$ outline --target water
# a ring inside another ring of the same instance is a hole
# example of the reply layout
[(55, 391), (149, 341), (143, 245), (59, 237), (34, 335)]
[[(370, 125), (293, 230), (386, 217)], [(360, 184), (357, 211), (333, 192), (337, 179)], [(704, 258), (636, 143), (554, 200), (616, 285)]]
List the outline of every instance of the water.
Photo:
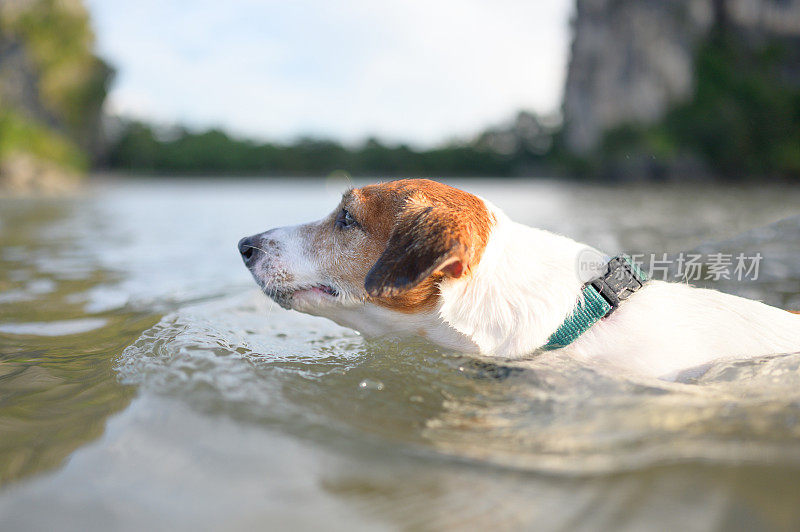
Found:
[[(557, 352), (531, 361), (513, 362), (466, 357), (419, 341), (368, 341), (327, 321), (283, 310), (261, 297), (235, 251), (238, 238), (267, 228), (315, 219), (335, 207), (341, 183), (317, 181), (153, 181), (102, 182), (82, 196), (56, 200), (0, 200), (0, 523), (3, 529), (105, 530), (110, 529), (393, 528), (523, 527), (541, 529), (799, 529), (800, 516), (800, 355), (787, 354), (744, 362), (718, 363), (702, 376), (674, 383), (627, 376), (560, 358)], [(543, 181), (469, 181), (456, 183), (493, 201), (518, 220), (570, 235), (609, 251), (727, 250), (765, 255), (757, 282), (720, 281), (713, 286), (789, 308), (800, 308), (800, 189), (774, 187), (739, 189), (680, 187), (583, 187)]]

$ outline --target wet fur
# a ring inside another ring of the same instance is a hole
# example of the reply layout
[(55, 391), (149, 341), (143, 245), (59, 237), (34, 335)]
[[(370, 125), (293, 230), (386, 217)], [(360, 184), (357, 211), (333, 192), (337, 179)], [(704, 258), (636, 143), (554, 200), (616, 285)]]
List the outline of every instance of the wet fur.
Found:
[[(454, 350), (504, 357), (520, 357), (535, 353), (575, 307), (582, 285), (576, 266), (579, 254), (590, 248), (566, 237), (515, 223), (490, 203), (465, 192), (430, 180), (401, 180), (349, 190), (333, 213), (317, 222), (272, 230), (249, 238), (262, 254), (249, 267), (254, 277), (267, 294), (287, 308), (322, 316), (371, 336), (392, 335), (419, 335)], [(630, 371), (669, 378), (684, 370), (719, 358), (763, 356), (767, 354), (800, 351), (800, 316), (754, 301), (682, 284), (652, 281), (623, 304), (614, 314), (598, 323), (560, 353)], [(335, 222), (344, 208), (358, 221), (352, 228), (338, 229)], [(336, 297), (313, 287), (322, 285), (331, 289)]]

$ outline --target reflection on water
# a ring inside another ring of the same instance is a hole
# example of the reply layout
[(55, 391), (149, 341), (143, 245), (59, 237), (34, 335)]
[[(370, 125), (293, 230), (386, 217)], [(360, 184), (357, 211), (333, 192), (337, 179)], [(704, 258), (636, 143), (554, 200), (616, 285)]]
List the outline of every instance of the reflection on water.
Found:
[[(756, 360), (719, 363), (675, 383), (624, 375), (562, 358), (557, 352), (526, 362), (478, 359), (439, 349), (423, 341), (368, 341), (327, 321), (281, 310), (258, 294), (234, 251), (240, 235), (318, 217), (336, 204), (336, 193), (314, 183), (178, 183), (108, 185), (89, 197), (58, 202), (5, 202), (0, 213), (2, 256), (0, 260), (0, 461), (4, 481), (53, 468), (73, 453), (64, 467), (27, 481), (10, 484), (0, 496), (0, 513), (11, 526), (46, 528), (56, 521), (69, 529), (103, 529), (115, 526), (246, 529), (256, 525), (433, 528), (497, 526), (578, 529), (659, 528), (796, 529), (800, 524), (800, 354), (781, 354)], [(637, 189), (625, 191), (629, 209), (623, 217), (604, 207), (619, 198), (620, 190), (537, 183), (483, 182), (465, 184), (522, 221), (571, 235), (610, 251), (738, 250), (765, 254), (763, 277), (749, 284), (718, 283), (721, 288), (786, 305), (800, 304), (800, 190)]]
[(77, 207), (71, 202), (45, 201), (3, 202), (0, 241), (0, 381), (0, 484), (57, 465), (79, 446), (102, 434), (105, 418), (128, 404), (135, 390), (122, 386), (113, 376), (112, 359), (144, 329), (157, 321), (157, 316), (132, 312), (123, 309), (97, 314), (86, 313), (83, 302), (86, 292), (111, 280), (109, 272), (85, 263), (80, 251), (84, 235), (68, 235), (58, 231), (59, 225), (69, 220)]

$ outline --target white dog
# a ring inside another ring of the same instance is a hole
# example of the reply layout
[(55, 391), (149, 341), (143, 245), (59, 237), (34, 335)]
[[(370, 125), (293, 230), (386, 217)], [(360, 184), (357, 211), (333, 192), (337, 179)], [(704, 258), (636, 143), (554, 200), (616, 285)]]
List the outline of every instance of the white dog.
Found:
[(584, 278), (577, 265), (590, 248), (566, 237), (513, 222), (491, 203), (471, 194), (430, 180), (410, 179), (372, 185), (348, 191), (331, 215), (310, 224), (274, 229), (239, 241), (239, 249), (248, 268), (265, 293), (285, 308), (322, 316), (372, 337), (387, 335), (418, 335), (454, 350), (510, 358), (526, 356), (543, 349), (559, 349), (571, 356), (599, 361), (645, 374), (668, 378), (677, 372), (725, 357), (746, 357), (800, 351), (800, 316), (762, 303), (684, 284), (645, 280), (638, 270), (622, 259), (614, 259), (592, 279)]

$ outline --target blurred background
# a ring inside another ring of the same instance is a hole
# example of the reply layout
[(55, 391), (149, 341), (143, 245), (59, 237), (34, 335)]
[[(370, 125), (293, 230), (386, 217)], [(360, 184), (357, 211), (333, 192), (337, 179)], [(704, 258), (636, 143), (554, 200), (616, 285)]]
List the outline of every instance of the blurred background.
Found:
[(126, 174), (191, 175), (326, 176), (335, 171), (357, 176), (505, 176), (564, 177), (587, 180), (657, 180), (796, 181), (800, 172), (800, 3), (792, 0), (685, 0), (670, 2), (596, 0), (486, 3), (480, 2), (325, 2), (309, 0), (290, 3), (237, 0), (227, 3), (100, 0), (3, 0), (0, 4), (0, 177), (5, 189), (57, 188), (93, 169)]
[(0, 0), (0, 527), (4, 530), (442, 530), (463, 529), (608, 530), (800, 530), (800, 353), (715, 363), (677, 383), (633, 375), (553, 354), (512, 361), (468, 356), (413, 339), (368, 339), (325, 320), (278, 308), (259, 292), (235, 248), (240, 237), (318, 218), (333, 210), (344, 188), (397, 176), (437, 178), (486, 198), (519, 222), (567, 235), (606, 252), (651, 256), (762, 257), (757, 274), (742, 280), (704, 270), (693, 283), (800, 311), (800, 0), (350, 0)]

